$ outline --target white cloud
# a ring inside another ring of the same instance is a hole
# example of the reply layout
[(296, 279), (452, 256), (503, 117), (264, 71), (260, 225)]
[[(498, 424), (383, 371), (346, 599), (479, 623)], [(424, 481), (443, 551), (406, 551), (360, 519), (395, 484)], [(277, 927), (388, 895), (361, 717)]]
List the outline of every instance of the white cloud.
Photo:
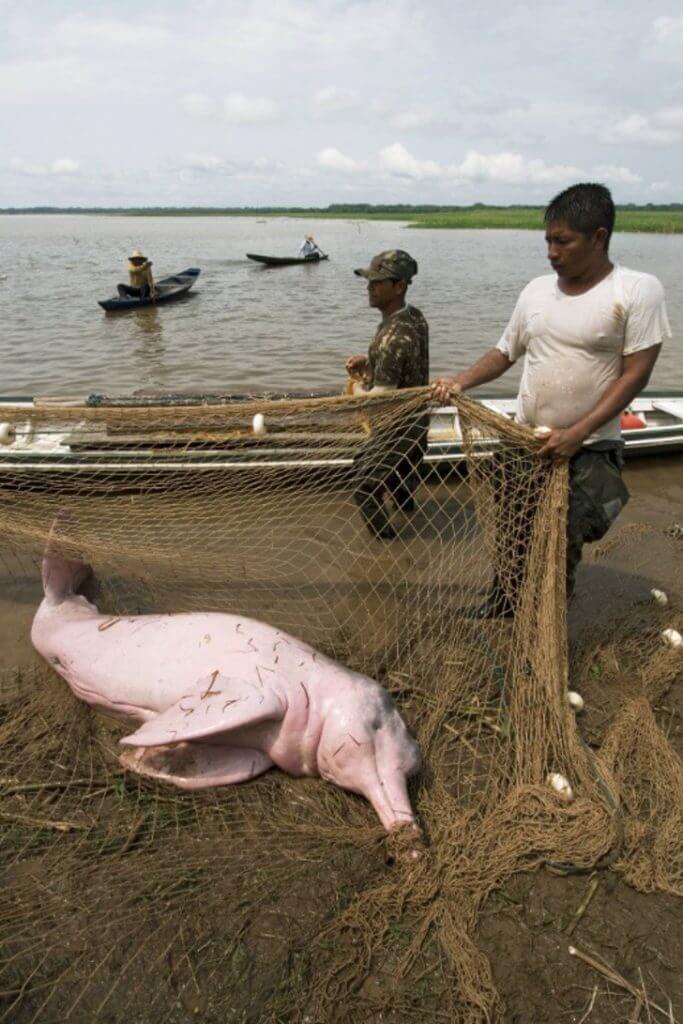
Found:
[(78, 162), (68, 157), (55, 159), (52, 163), (50, 169), (51, 173), (58, 175), (73, 175), (79, 172), (80, 166)]
[(319, 116), (335, 115), (357, 109), (360, 105), (360, 97), (354, 90), (342, 89), (332, 86), (328, 86), (317, 91), (313, 100), (313, 109), (315, 114)]
[(259, 157), (247, 163), (246, 168), (255, 172), (268, 173), (278, 173), (286, 169), (281, 162), (265, 157)]
[(637, 113), (633, 113), (615, 123), (605, 137), (608, 142), (615, 143), (633, 142), (639, 145), (671, 145), (680, 142), (682, 137), (681, 132), (675, 128), (668, 127), (664, 121), (663, 125), (657, 123), (657, 116), (649, 117)]
[(359, 165), (351, 158), (343, 154), (337, 149), (333, 147), (327, 147), (316, 154), (316, 160), (319, 166), (331, 170), (347, 172), (353, 172), (359, 170)]
[(379, 163), (382, 170), (399, 177), (420, 180), (438, 178), (443, 172), (441, 168), (436, 162), (429, 160), (424, 161), (416, 159), (401, 143), (395, 143), (382, 149), (379, 154)]
[[(0, 91), (13, 98), (0, 113), (1, 189), (5, 203), (32, 205), (49, 199), (120, 202), (195, 202), (313, 204), (332, 202), (348, 184), (370, 201), (389, 202), (400, 192), (407, 202), (477, 201), (500, 202), (540, 201), (555, 185), (591, 175), (595, 166), (608, 168), (613, 180), (630, 198), (654, 201), (649, 183), (669, 179), (672, 199), (683, 189), (683, 90), (683, 9), (675, 3), (636, 6), (635, 0), (606, 0), (591, 9), (592, 31), (584, 36), (580, 79), (569, 101), (562, 79), (552, 74), (577, 23), (576, 9), (552, 7), (541, 20), (528, 0), (514, 7), (515, 24), (501, 30), (502, 4), (464, 7), (450, 0), (432, 0), (416, 7), (413, 0), (281, 0), (259, 3), (236, 0), (201, 0), (202, 18), (189, 18), (183, 5), (149, 3), (133, 20), (113, 15), (111, 5), (73, 0), (52, 3), (1, 4), (4, 18), (0, 57)], [(387, 66), (409, 52), (413, 73), (387, 77)], [(126, 143), (105, 127), (125, 121)], [(131, 151), (138, 171), (128, 178)]]
[(412, 108), (397, 114), (392, 118), (392, 125), (401, 130), (412, 130), (435, 124), (439, 119), (432, 109), (425, 105), (424, 107)]
[(167, 45), (172, 40), (168, 29), (149, 18), (136, 19), (129, 22), (122, 18), (108, 19), (77, 14), (64, 19), (56, 26), (55, 39), (60, 50), (102, 49), (109, 53), (114, 48), (141, 50)]
[(209, 173), (215, 173), (225, 169), (224, 161), (220, 158), (208, 155), (189, 154), (185, 162), (185, 167), (189, 169), (202, 171)]
[(274, 103), (269, 99), (257, 97), (250, 98), (236, 91), (227, 95), (224, 100), (224, 112), (227, 119), (231, 122), (241, 124), (261, 123), (275, 120), (277, 113)]
[(665, 62), (683, 62), (683, 16), (662, 16), (655, 19), (644, 44), (645, 55), (656, 61)]
[(79, 162), (67, 157), (54, 159), (50, 164), (37, 163), (26, 161), (21, 158), (14, 158), (10, 161), (10, 165), (18, 174), (35, 177), (60, 176), (72, 176), (79, 173), (80, 167)]
[(460, 113), (464, 112), (469, 114), (495, 116), (505, 115), (514, 112), (527, 112), (531, 105), (531, 101), (506, 91), (496, 89), (492, 90), (490, 86), (483, 87), (470, 83), (459, 89), (458, 93), (452, 98), (452, 108)]
[(374, 114), (380, 117), (387, 115), (391, 108), (387, 100), (380, 96), (374, 96), (369, 102), (369, 110)]
[(21, 158), (14, 158), (9, 162), (13, 170), (21, 175), (32, 176), (41, 176), (48, 173), (47, 166), (26, 161)]
[(659, 125), (670, 126), (683, 128), (683, 107), (678, 107), (674, 108), (666, 108), (656, 112), (655, 119)]
[(189, 93), (181, 98), (180, 103), (182, 110), (192, 117), (202, 118), (211, 115), (215, 109), (215, 104), (213, 100), (204, 94), (198, 93)]
[(651, 183), (650, 187), (650, 191), (657, 193), (658, 192), (662, 192), (671, 189), (672, 185), (671, 180), (659, 180)]
[[(401, 143), (395, 143), (380, 150), (375, 160), (367, 163), (356, 162), (336, 149), (329, 148), (317, 153), (318, 165), (344, 172), (355, 172), (368, 169), (381, 179), (387, 176), (414, 181), (454, 181), (462, 183), (487, 182), (511, 185), (553, 185), (585, 177), (584, 173), (578, 166), (550, 164), (541, 159), (528, 159), (518, 153), (506, 152), (487, 154), (470, 151), (462, 162), (445, 166), (436, 161), (418, 159)], [(627, 168), (607, 165), (601, 169), (606, 177), (609, 170), (612, 181), (624, 184), (632, 184), (641, 180)]]
[(613, 165), (597, 165), (592, 168), (591, 176), (607, 182), (613, 185), (619, 184), (626, 185), (636, 185), (642, 183), (642, 178), (626, 167)]
[(20, 103), (49, 105), (54, 96), (74, 97), (82, 94), (84, 84), (91, 85), (90, 77), (72, 57), (55, 56), (42, 59), (34, 58), (30, 59), (0, 60), (0, 92), (4, 95), (12, 95), (14, 104)]
[(168, 170), (172, 173), (178, 170), (182, 172), (198, 172), (202, 174), (211, 175), (233, 176), (237, 178), (251, 179), (255, 177), (265, 178), (271, 175), (275, 178), (283, 172), (283, 164), (266, 157), (260, 157), (250, 160), (229, 160), (214, 155), (193, 153), (188, 155), (178, 164), (170, 164)]
[(514, 185), (527, 184), (556, 184), (579, 177), (583, 174), (578, 167), (570, 165), (548, 165), (541, 159), (528, 159), (518, 153), (508, 152), (486, 154), (470, 151), (460, 164), (453, 164), (448, 167), (448, 175), (459, 180), (484, 182), (488, 181)]

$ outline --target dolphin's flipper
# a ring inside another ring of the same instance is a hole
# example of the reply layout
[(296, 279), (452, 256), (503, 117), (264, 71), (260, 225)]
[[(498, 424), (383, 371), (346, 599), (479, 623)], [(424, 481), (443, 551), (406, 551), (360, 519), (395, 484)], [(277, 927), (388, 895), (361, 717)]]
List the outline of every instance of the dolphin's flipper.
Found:
[(118, 758), (123, 767), (145, 776), (172, 783), (181, 788), (191, 790), (246, 781), (262, 773), (272, 766), (273, 762), (265, 753), (256, 749), (222, 746), (196, 742), (183, 743), (170, 746), (157, 746), (126, 751)]
[(190, 693), (140, 727), (133, 733), (121, 739), (121, 743), (132, 746), (157, 746), (199, 739), (241, 728), (255, 726), (268, 721), (277, 721), (283, 718), (285, 708), (273, 688), (259, 682), (252, 683), (222, 675), (216, 671), (190, 684)]

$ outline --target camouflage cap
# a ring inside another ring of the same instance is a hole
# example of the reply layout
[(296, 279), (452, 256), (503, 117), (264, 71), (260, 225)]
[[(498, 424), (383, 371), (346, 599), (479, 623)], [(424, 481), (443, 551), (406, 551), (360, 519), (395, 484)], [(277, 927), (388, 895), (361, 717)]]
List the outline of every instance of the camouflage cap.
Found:
[(400, 280), (410, 283), (412, 279), (418, 272), (418, 264), (405, 250), (389, 250), (380, 253), (372, 259), (368, 268), (360, 268), (353, 270), (356, 275), (364, 277), (369, 281)]

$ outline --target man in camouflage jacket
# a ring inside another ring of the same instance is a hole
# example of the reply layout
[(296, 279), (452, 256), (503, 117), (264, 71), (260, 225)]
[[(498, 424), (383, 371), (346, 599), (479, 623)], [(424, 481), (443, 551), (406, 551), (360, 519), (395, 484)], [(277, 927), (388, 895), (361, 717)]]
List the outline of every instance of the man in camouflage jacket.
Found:
[[(423, 314), (405, 301), (407, 288), (418, 271), (417, 262), (404, 250), (389, 250), (374, 256), (368, 268), (357, 268), (354, 273), (367, 279), (369, 304), (380, 311), (382, 318), (366, 356), (352, 356), (347, 360), (346, 370), (353, 379), (353, 394), (378, 394), (388, 390), (424, 386), (429, 382), (429, 330)], [(383, 539), (394, 539), (396, 531), (389, 521), (384, 503), (386, 494), (398, 509), (408, 513), (414, 506), (413, 494), (419, 480), (418, 471), (426, 447), (428, 424), (426, 417), (420, 416), (390, 431), (379, 428), (372, 430), (364, 449), (356, 461), (354, 495), (366, 525), (373, 535)]]

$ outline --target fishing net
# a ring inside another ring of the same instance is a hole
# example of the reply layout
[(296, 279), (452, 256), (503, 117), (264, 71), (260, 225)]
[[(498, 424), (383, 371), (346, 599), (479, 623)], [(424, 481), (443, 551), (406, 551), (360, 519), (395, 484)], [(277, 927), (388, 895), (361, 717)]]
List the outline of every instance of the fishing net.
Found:
[[(651, 710), (680, 670), (680, 653), (662, 646), (656, 610), (645, 642), (626, 650), (631, 688), (622, 692), (595, 737), (581, 738), (566, 690), (579, 684), (622, 680), (625, 668), (604, 630), (568, 656), (565, 589), (566, 467), (537, 458), (538, 442), (524, 429), (464, 396), (454, 396), (454, 411), (433, 422), (427, 449), (429, 394), (422, 389), (371, 398), (214, 400), (210, 402), (49, 404), (12, 412), (16, 440), (0, 471), (0, 569), (3, 578), (0, 707), (0, 1021), (213, 1022), (444, 1021), (480, 1024), (503, 1016), (490, 965), (477, 946), (477, 920), (484, 900), (512, 874), (546, 865), (560, 873), (609, 864), (643, 891), (681, 889), (681, 768)], [(117, 739), (131, 727), (103, 718), (79, 701), (30, 648), (29, 626), (41, 597), (40, 562), (51, 527), (61, 515), (63, 545), (93, 566), (86, 592), (110, 618), (149, 612), (223, 611), (265, 621), (377, 680), (391, 693), (421, 748), (425, 764), (409, 788), (422, 832), (418, 859), (411, 856), (416, 840), (400, 831), (386, 836), (368, 803), (317, 779), (293, 779), (275, 769), (248, 784), (186, 793), (122, 770)], [(506, 615), (482, 620), (475, 612), (488, 595)], [(574, 796), (567, 800), (547, 782), (553, 772), (566, 777)], [(681, 626), (669, 607), (666, 623)]]

